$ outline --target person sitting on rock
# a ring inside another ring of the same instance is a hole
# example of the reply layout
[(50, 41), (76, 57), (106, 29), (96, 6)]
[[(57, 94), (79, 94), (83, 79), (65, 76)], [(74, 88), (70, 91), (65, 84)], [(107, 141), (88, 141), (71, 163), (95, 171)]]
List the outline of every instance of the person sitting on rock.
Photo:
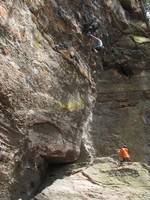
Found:
[(99, 51), (104, 48), (102, 40), (97, 37), (93, 36), (95, 35), (90, 34), (90, 35), (95, 41), (95, 42), (93, 46), (92, 50), (97, 53)]
[(125, 162), (130, 162), (131, 161), (128, 149), (126, 145), (121, 145), (120, 149), (118, 150), (118, 154), (120, 162), (120, 166), (121, 165)]

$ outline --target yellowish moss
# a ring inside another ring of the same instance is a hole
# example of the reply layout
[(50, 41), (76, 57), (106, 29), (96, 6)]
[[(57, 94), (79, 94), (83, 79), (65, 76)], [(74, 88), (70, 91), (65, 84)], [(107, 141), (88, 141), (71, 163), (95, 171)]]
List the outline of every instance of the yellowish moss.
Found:
[(133, 35), (133, 40), (137, 43), (145, 43), (150, 42), (150, 39), (146, 37), (139, 36), (135, 35)]
[(33, 46), (36, 48), (40, 48), (41, 46), (41, 40), (40, 33), (39, 32), (35, 32), (34, 35)]
[(68, 102), (63, 103), (65, 102), (58, 102), (59, 108), (64, 109), (71, 111), (79, 110), (84, 108), (85, 104), (83, 100), (80, 98), (78, 99), (69, 99)]
[(32, 3), (34, 1), (32, 0), (25, 0), (25, 3), (29, 4), (28, 5)]

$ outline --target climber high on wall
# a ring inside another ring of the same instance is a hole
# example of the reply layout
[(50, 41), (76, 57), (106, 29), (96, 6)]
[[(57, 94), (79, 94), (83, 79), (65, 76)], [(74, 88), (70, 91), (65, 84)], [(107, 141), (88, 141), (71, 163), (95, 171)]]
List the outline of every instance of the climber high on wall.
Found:
[(99, 51), (104, 48), (104, 47), (103, 43), (101, 39), (91, 34), (90, 35), (94, 40), (95, 41), (93, 46), (92, 49), (94, 51), (97, 53)]

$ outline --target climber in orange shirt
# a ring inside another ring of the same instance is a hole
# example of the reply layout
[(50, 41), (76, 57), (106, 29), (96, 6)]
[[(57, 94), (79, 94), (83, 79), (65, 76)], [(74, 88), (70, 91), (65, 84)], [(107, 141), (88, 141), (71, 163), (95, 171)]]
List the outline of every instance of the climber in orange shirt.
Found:
[(122, 163), (125, 162), (130, 162), (131, 161), (127, 146), (126, 145), (122, 145), (118, 151), (119, 161), (120, 159), (120, 165), (124, 164)]

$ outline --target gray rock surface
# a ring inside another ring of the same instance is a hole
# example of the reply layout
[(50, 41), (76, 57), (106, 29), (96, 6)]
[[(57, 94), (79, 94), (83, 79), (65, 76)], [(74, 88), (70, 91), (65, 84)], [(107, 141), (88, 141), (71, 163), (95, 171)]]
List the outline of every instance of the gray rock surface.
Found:
[[(149, 79), (150, 50), (149, 39), (149, 34), (141, 1), (108, 0), (104, 1), (96, 0), (51, 0), (47, 1), (41, 0), (0, 0), (0, 148), (0, 200), (17, 200), (21, 198), (25, 200), (31, 199), (38, 191), (46, 177), (50, 166), (54, 164), (70, 163), (76, 161), (79, 157), (83, 161), (94, 156), (113, 156), (120, 143), (128, 143), (133, 160), (150, 162), (149, 158), (150, 148), (149, 126), (150, 122), (149, 109), (150, 88)], [(92, 51), (93, 42), (88, 35), (90, 26), (95, 30), (94, 34), (102, 39), (105, 49), (97, 53)]]
[(100, 159), (98, 163), (86, 168), (84, 168), (80, 171), (70, 176), (64, 176), (63, 178), (59, 178), (49, 186), (47, 185), (46, 189), (45, 189), (32, 200), (50, 200), (54, 199), (57, 200), (61, 199), (66, 200), (84, 200), (82, 199), (91, 200), (120, 200), (118, 199), (127, 200), (131, 199), (136, 200), (150, 200), (150, 181), (149, 172), (147, 168), (138, 163), (126, 164), (122, 167), (118, 167), (117, 163), (113, 160), (105, 158), (104, 159)]

